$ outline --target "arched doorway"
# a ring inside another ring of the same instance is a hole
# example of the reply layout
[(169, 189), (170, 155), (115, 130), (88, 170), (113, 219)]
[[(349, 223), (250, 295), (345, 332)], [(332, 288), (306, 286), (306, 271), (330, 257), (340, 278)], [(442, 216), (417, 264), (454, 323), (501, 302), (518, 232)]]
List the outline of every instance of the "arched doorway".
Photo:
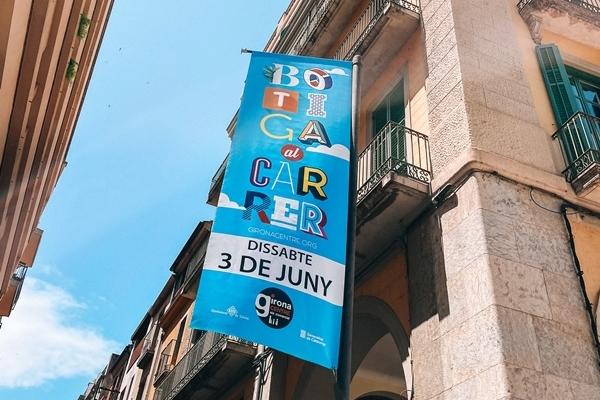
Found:
[(380, 393), (376, 394), (371, 394), (363, 396), (357, 399), (358, 400), (406, 400), (406, 398), (392, 393)]
[[(368, 296), (355, 299), (354, 318), (352, 368), (353, 377), (351, 385), (351, 399), (362, 400), (400, 400), (405, 399), (409, 388), (406, 382), (411, 382), (412, 376), (410, 370), (409, 347), (408, 337), (396, 315), (390, 307), (380, 299)], [(334, 399), (333, 388), (334, 378), (332, 372), (312, 365), (306, 365), (302, 372), (293, 396), (293, 400)]]

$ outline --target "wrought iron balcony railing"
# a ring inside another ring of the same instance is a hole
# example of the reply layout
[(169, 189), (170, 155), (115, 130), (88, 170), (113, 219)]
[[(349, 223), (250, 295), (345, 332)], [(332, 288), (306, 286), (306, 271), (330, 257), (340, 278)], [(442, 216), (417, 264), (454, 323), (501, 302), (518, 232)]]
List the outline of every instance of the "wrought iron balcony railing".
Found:
[(390, 7), (398, 7), (415, 13), (420, 15), (420, 9), (419, 0), (371, 0), (367, 7), (355, 23), (342, 42), (335, 54), (333, 58), (340, 59), (348, 59), (352, 57), (360, 47), (365, 39), (371, 34), (377, 23), (385, 14)]
[(424, 135), (406, 127), (401, 123), (389, 122), (375, 137), (366, 148), (358, 157), (357, 180), (357, 200), (359, 204), (389, 172), (394, 172), (399, 175), (408, 177), (424, 183), (431, 183), (431, 169), (430, 154), (428, 138)]
[(327, 19), (337, 4), (339, 4), (340, 0), (324, 0), (316, 3), (321, 3), (309, 11), (303, 24), (300, 28), (299, 33), (294, 40), (289, 48), (289, 54), (302, 54), (313, 39), (313, 37), (320, 27), (327, 22)]
[(25, 265), (19, 264), (19, 265), (13, 274), (12, 280), (13, 279), (17, 281), (22, 281), (24, 280), (26, 275), (29, 268)]
[(172, 400), (206, 365), (219, 351), (221, 351), (227, 342), (231, 341), (248, 345), (254, 345), (251, 343), (234, 337), (211, 332), (207, 332), (189, 350), (174, 367), (156, 389), (155, 400)]
[(139, 368), (143, 368), (147, 366), (154, 355), (156, 345), (156, 341), (158, 325), (155, 321), (142, 340), (142, 345), (139, 357), (137, 361), (137, 365)]
[(173, 357), (175, 348), (177, 344), (177, 340), (173, 339), (169, 343), (163, 350), (160, 355), (158, 361), (158, 365), (155, 376), (155, 382), (159, 381), (162, 378), (173, 369), (174, 363)]
[(567, 122), (563, 124), (553, 136), (554, 138), (559, 140), (563, 156), (568, 167), (563, 172), (567, 181), (571, 183), (583, 174), (592, 166), (600, 163), (600, 118), (595, 117), (581, 112), (576, 112)]
[(19, 300), (22, 288), (27, 272), (29, 268), (25, 265), (20, 264), (15, 271), (11, 279), (16, 282), (17, 286), (13, 299), (12, 303), (11, 310), (14, 310), (18, 301)]
[(216, 205), (218, 197), (220, 190), (223, 180), (227, 164), (229, 157), (229, 153), (223, 161), (213, 176), (210, 186), (209, 191), (209, 203), (212, 204), (210, 199), (214, 200), (214, 205)]
[[(559, 0), (576, 5), (593, 12), (600, 13), (600, 0)], [(518, 4), (518, 9), (521, 13), (527, 6), (540, 0), (520, 0)]]
[(154, 351), (155, 343), (155, 329), (157, 329), (157, 324), (155, 323), (151, 329), (147, 332), (143, 339), (143, 343), (141, 353), (143, 354), (148, 352), (152, 352)]

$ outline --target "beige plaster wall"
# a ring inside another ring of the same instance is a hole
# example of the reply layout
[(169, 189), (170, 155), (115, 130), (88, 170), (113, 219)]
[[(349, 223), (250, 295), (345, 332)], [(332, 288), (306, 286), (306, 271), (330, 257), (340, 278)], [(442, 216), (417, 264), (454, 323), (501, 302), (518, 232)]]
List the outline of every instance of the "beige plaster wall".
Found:
[[(535, 54), (535, 46), (526, 24), (518, 13), (516, 0), (422, 0), (428, 72), (426, 86), (428, 101), (431, 150), (435, 175), (451, 166), (454, 159), (471, 149), (484, 151), (557, 175), (565, 168), (558, 145), (551, 137), (556, 128), (549, 102)], [(563, 48), (569, 63), (578, 62), (582, 65), (599, 65), (597, 50), (570, 41), (547, 31), (544, 35), (544, 41), (551, 40)]]
[(598, 302), (600, 294), (600, 219), (595, 217), (578, 213), (569, 215), (569, 216), (577, 254), (584, 276), (588, 298), (592, 304), (594, 310), (598, 309)]
[(154, 356), (151, 372), (148, 379), (152, 381), (151, 382), (146, 393), (145, 400), (150, 400), (154, 399), (155, 391), (154, 381), (158, 366), (160, 355), (170, 342), (177, 339), (180, 324), (183, 319), (186, 318), (186, 325), (183, 334), (181, 343), (175, 364), (185, 355), (190, 346), (191, 338), (191, 330), (189, 326), (194, 306), (194, 302), (192, 305), (186, 309), (184, 313), (163, 333), (158, 352)]
[[(400, 51), (391, 58), (384, 70), (377, 78), (371, 86), (363, 89), (363, 94), (361, 98), (360, 121), (358, 143), (359, 150), (365, 149), (371, 138), (371, 113), (388, 93), (403, 79), (405, 83), (405, 111), (406, 125), (410, 128), (426, 135), (429, 133), (428, 107), (425, 86), (427, 71), (427, 63), (425, 58), (424, 35), (419, 28), (407, 41)], [(367, 70), (362, 73), (369, 73)]]

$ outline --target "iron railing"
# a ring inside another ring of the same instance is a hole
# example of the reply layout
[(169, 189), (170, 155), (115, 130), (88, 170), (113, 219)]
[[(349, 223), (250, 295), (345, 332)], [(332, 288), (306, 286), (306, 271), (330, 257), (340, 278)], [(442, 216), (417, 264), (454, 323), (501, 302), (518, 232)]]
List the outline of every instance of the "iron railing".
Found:
[(158, 329), (158, 323), (154, 322), (142, 340), (143, 342), (140, 357), (142, 357), (146, 354), (154, 351), (156, 343), (156, 338), (157, 334), (156, 330)]
[(333, 57), (337, 59), (348, 59), (352, 57), (374, 28), (376, 24), (384, 15), (390, 7), (399, 7), (420, 15), (420, 9), (419, 0), (371, 0), (366, 8), (346, 36)]
[(568, 182), (572, 182), (594, 164), (600, 163), (600, 118), (595, 117), (582, 112), (577, 112), (559, 128), (557, 132), (553, 135), (554, 139), (558, 139), (560, 143), (563, 156), (568, 167), (563, 172)]
[(204, 240), (200, 247), (196, 252), (196, 255), (192, 259), (188, 265), (186, 270), (186, 274), (184, 280), (184, 288), (192, 279), (197, 277), (199, 271), (203, 265), (206, 254), (206, 252), (208, 245), (208, 240)]
[(159, 357), (157, 370), (155, 376), (155, 381), (158, 381), (163, 375), (167, 373), (173, 369), (174, 362), (173, 357), (175, 348), (177, 344), (177, 340), (173, 338), (169, 343), (162, 351)]
[[(576, 5), (593, 12), (600, 13), (600, 0), (558, 0), (563, 1)], [(520, 0), (518, 4), (518, 8), (519, 12), (523, 11), (527, 6), (540, 0)]]
[(249, 345), (254, 345), (251, 343), (234, 337), (211, 332), (206, 332), (188, 351), (169, 373), (157, 388), (154, 400), (172, 400), (213, 357), (222, 349), (228, 341), (232, 341)]
[(19, 299), (21, 294), (22, 288), (27, 272), (29, 268), (26, 265), (20, 264), (19, 265), (13, 274), (12, 280), (16, 282), (17, 287), (12, 301), (11, 310), (14, 310)]
[(209, 189), (209, 193), (212, 193), (216, 186), (221, 182), (222, 182), (229, 157), (229, 153), (223, 161), (213, 176), (211, 180), (211, 184)]
[(302, 54), (306, 47), (311, 41), (318, 28), (326, 22), (328, 14), (329, 16), (336, 5), (340, 3), (340, 0), (324, 0), (317, 6), (312, 7), (308, 12), (302, 26), (301, 26), (298, 34), (290, 46), (289, 51), (290, 54)]
[(429, 144), (427, 136), (405, 127), (403, 123), (389, 122), (374, 138), (358, 158), (357, 177), (357, 199), (359, 203), (374, 189), (384, 176), (391, 172), (417, 180), (424, 183), (431, 183), (431, 168)]

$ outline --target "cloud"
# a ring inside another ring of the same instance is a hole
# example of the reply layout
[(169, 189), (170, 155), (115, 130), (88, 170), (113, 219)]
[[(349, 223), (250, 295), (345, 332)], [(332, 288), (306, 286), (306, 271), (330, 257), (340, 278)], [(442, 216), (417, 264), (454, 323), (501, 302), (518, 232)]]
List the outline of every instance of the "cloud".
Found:
[(218, 203), (218, 207), (236, 209), (240, 210), (244, 210), (246, 209), (233, 201), (231, 201), (226, 193), (221, 192), (219, 196)]
[(329, 74), (336, 75), (348, 76), (348, 75), (343, 69), (339, 68), (334, 68), (330, 70), (326, 70)]
[(344, 160), (349, 161), (350, 157), (349, 149), (341, 144), (334, 144), (333, 146), (329, 147), (324, 145), (320, 145), (315, 147), (308, 147), (306, 151), (324, 154), (339, 158)]
[(26, 277), (20, 299), (10, 317), (3, 320), (3, 325), (0, 331), (0, 365), (8, 366), (0, 369), (0, 387), (11, 388), (37, 386), (54, 379), (81, 376), (90, 376), (96, 374), (106, 363), (110, 354), (117, 349), (117, 344), (105, 338), (93, 329), (81, 326), (74, 321), (73, 315), (87, 307), (78, 302), (68, 293), (62, 289), (38, 279)]
[(63, 277), (63, 273), (53, 264), (43, 263), (39, 263), (41, 264), (36, 264), (35, 269), (36, 267), (36, 273), (39, 275), (58, 277)]

